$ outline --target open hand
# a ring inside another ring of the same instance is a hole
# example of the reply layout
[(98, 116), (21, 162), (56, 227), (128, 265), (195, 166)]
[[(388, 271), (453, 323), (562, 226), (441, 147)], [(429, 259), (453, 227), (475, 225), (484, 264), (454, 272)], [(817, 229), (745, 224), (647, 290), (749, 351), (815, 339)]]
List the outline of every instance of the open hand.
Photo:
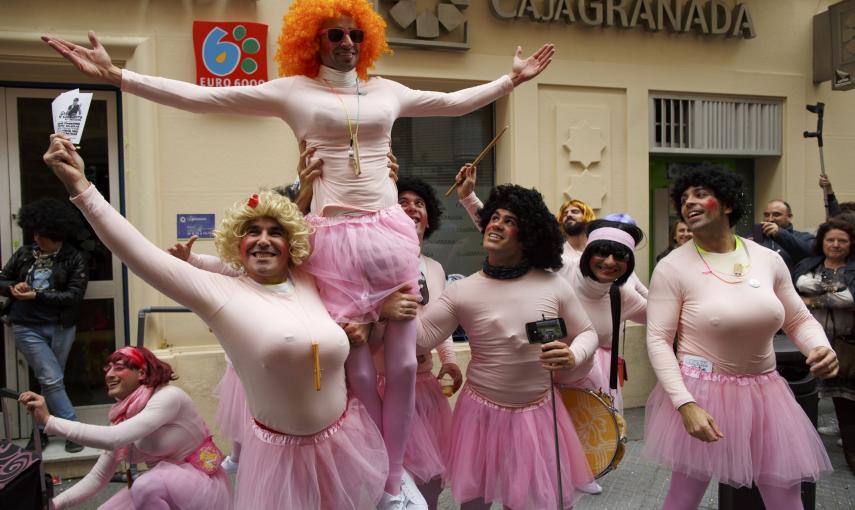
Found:
[(42, 40), (70, 62), (85, 75), (117, 86), (121, 86), (121, 71), (117, 66), (113, 65), (110, 56), (102, 45), (93, 31), (88, 31), (88, 37), (92, 47), (91, 49), (48, 35), (42, 36)]
[(518, 46), (515, 53), (511, 73), (508, 74), (514, 85), (517, 86), (537, 76), (550, 64), (555, 53), (555, 48), (553, 44), (546, 44), (526, 59), (522, 59), (522, 48)]

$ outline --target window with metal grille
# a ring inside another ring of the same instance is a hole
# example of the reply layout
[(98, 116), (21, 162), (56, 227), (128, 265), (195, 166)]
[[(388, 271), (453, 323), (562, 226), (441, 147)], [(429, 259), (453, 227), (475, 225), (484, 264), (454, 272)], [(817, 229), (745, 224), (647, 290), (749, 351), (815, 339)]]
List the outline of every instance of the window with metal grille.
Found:
[(656, 95), (650, 97), (650, 109), (649, 120), (651, 153), (667, 153), (760, 156), (781, 155), (782, 131), (782, 102), (777, 100), (766, 100)]

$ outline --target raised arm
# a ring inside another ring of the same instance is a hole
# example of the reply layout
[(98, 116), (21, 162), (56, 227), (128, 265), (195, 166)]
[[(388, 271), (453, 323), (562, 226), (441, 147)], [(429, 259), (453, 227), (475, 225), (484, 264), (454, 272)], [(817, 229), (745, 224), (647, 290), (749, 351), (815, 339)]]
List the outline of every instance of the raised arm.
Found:
[(91, 49), (48, 35), (41, 37), (44, 41), (83, 73), (90, 77), (122, 88), (122, 90), (158, 103), (197, 113), (225, 112), (242, 114), (280, 116), (290, 89), (291, 79), (274, 80), (259, 85), (230, 87), (207, 87), (179, 81), (143, 75), (115, 66), (106, 50), (101, 44), (94, 32), (90, 31), (88, 35), (92, 47)]
[(144, 408), (136, 415), (116, 425), (105, 426), (93, 425), (67, 420), (52, 415), (48, 420), (44, 430), (48, 433), (59, 435), (86, 446), (108, 450), (113, 450), (130, 444), (149, 435), (163, 426), (176, 420), (182, 408), (180, 399), (181, 395), (181, 390), (167, 386), (155, 392)]
[(50, 147), (43, 159), (63, 184), (77, 207), (81, 210), (101, 241), (136, 274), (159, 291), (198, 314), (204, 320), (209, 318), (230, 298), (231, 286), (227, 283), (232, 279), (200, 270), (172, 256), (155, 246), (114, 209), (85, 177), (83, 173), (83, 161), (69, 140), (62, 135), (52, 135)]
[(414, 90), (392, 81), (387, 81), (398, 96), (401, 106), (400, 117), (454, 116), (461, 116), (487, 105), (511, 92), (513, 88), (539, 75), (550, 63), (555, 51), (553, 45), (547, 44), (526, 59), (521, 59), (522, 49), (518, 47), (514, 57), (511, 72), (491, 82), (449, 93)]

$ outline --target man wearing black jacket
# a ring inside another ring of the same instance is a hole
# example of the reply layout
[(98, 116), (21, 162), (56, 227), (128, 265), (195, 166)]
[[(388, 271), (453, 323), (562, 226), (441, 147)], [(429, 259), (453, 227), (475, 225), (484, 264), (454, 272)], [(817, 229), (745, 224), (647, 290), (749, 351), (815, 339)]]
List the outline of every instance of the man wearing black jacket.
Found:
[(779, 253), (792, 274), (794, 267), (803, 259), (811, 255), (814, 242), (814, 235), (808, 232), (795, 231), (792, 225), (792, 210), (789, 204), (783, 200), (777, 199), (769, 202), (763, 214), (764, 221), (758, 225), (760, 232), (755, 232), (753, 240), (763, 246)]
[[(17, 348), (26, 358), (40, 384), (51, 413), (62, 418), (77, 421), (77, 416), (64, 387), (64, 369), (76, 332), (76, 325), (80, 307), (88, 282), (88, 271), (86, 259), (83, 254), (64, 241), (81, 227), (76, 211), (56, 199), (41, 199), (21, 207), (17, 222), (26, 231), (32, 232), (35, 243), (18, 249), (7, 262), (0, 273), (0, 293), (9, 298), (3, 310), (6, 320), (11, 323)], [(68, 439), (64, 448), (70, 452), (78, 452), (83, 448)]]

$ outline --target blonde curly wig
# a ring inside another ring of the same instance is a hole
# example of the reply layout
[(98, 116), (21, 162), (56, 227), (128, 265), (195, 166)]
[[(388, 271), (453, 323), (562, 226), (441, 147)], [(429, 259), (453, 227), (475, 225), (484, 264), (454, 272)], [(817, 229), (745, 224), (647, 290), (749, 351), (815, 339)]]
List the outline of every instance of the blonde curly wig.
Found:
[(295, 267), (307, 259), (311, 252), (310, 239), (311, 229), (296, 205), (288, 199), (273, 191), (266, 190), (258, 193), (255, 207), (250, 206), (253, 199), (238, 201), (226, 211), (220, 225), (214, 232), (214, 242), (221, 260), (237, 270), (245, 269), (240, 257), (240, 240), (245, 235), (247, 226), (252, 220), (262, 217), (270, 217), (281, 225), (287, 233), (290, 250), (290, 266)]

